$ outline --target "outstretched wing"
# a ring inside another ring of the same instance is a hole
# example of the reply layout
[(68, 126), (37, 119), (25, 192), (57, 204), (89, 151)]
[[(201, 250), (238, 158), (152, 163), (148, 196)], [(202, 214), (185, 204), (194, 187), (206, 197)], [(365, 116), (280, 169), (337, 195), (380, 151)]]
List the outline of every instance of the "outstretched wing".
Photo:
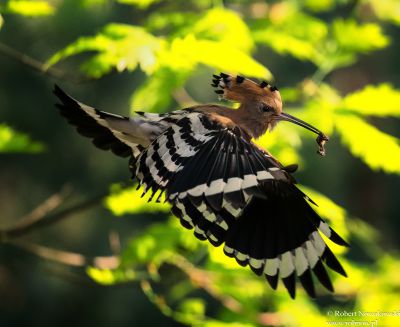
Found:
[(165, 192), (167, 200), (173, 204), (173, 212), (180, 220), (183, 226), (193, 230), (197, 238), (204, 240), (208, 239), (212, 245), (218, 246), (224, 243), (225, 254), (236, 259), (240, 265), (249, 265), (257, 274), (265, 276), (273, 288), (277, 287), (278, 277), (282, 279), (291, 296), (295, 297), (295, 280), (297, 275), (310, 296), (315, 296), (311, 274), (311, 270), (327, 289), (334, 290), (323, 264), (344, 275), (344, 270), (321, 237), (319, 231), (338, 244), (346, 245), (345, 241), (336, 234), (315, 212), (308, 203), (309, 199), (293, 184), (293, 179), (271, 156), (254, 145), (239, 128), (229, 129), (210, 119), (207, 114), (194, 111), (178, 121), (153, 141), (150, 145), (139, 157), (134, 171), (145, 191), (151, 190), (153, 194)]

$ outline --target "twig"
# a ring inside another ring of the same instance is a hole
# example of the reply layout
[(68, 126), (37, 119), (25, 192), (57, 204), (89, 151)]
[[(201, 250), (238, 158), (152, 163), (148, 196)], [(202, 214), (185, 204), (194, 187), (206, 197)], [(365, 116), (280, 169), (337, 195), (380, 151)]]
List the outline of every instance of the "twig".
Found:
[[(189, 277), (193, 284), (201, 288), (217, 300), (228, 309), (239, 314), (243, 314), (244, 308), (240, 302), (233, 298), (225, 294), (222, 294), (215, 286), (215, 277), (213, 273), (197, 268), (188, 260), (180, 255), (174, 254), (168, 261), (183, 271)], [(257, 314), (257, 320), (261, 325), (270, 326), (281, 326), (282, 322), (281, 317), (276, 313), (265, 312)]]
[(187, 274), (193, 284), (203, 289), (212, 296), (223, 304), (227, 308), (232, 311), (238, 313), (242, 311), (243, 309), (242, 305), (235, 299), (231, 297), (221, 293), (215, 286), (214, 277), (211, 273), (201, 269), (197, 268), (190, 262), (185, 258), (179, 255), (175, 254), (168, 261), (173, 264)]
[(164, 298), (159, 295), (156, 294), (153, 289), (149, 281), (147, 280), (142, 280), (140, 283), (141, 288), (143, 292), (148, 298), (165, 316), (171, 317), (173, 316), (173, 312), (172, 308), (169, 307)]
[(72, 188), (67, 185), (62, 188), (59, 192), (52, 195), (28, 214), (22, 217), (17, 221), (13, 227), (13, 229), (33, 224), (37, 221), (42, 219), (46, 215), (60, 206), (64, 201), (71, 193)]
[(119, 255), (121, 252), (121, 244), (120, 237), (117, 231), (113, 230), (112, 229), (109, 233), (109, 243), (111, 250), (114, 254), (115, 255)]
[(39, 228), (53, 224), (78, 212), (86, 210), (94, 206), (99, 204), (102, 199), (107, 195), (103, 194), (95, 197), (91, 199), (87, 200), (65, 209), (52, 214), (45, 214), (36, 219), (25, 219), (14, 226), (7, 229), (0, 230), (0, 242), (7, 242), (14, 238), (23, 236), (32, 231)]
[(192, 325), (194, 321), (198, 324), (207, 320), (209, 320), (209, 317), (201, 315), (201, 316), (195, 314), (183, 313), (175, 310), (169, 306), (164, 297), (156, 293), (152, 287), (149, 280), (142, 280), (140, 283), (143, 292), (147, 297), (150, 301), (152, 303), (166, 316), (171, 318), (176, 321), (183, 324)]
[(186, 90), (185, 88), (181, 87), (173, 92), (172, 94), (176, 102), (183, 108), (192, 106), (198, 104), (189, 94)]
[(118, 267), (119, 263), (119, 258), (113, 255), (111, 256), (102, 256), (88, 257), (81, 254), (77, 253), (54, 249), (22, 240), (15, 240), (8, 242), (11, 244), (18, 247), (23, 249), (39, 257), (52, 261), (70, 266), (77, 267), (85, 267), (91, 265), (96, 267), (100, 269), (114, 269)]
[(85, 82), (92, 81), (93, 79), (83, 76), (81, 76), (78, 78), (75, 77), (66, 72), (54, 67), (46, 67), (46, 64), (23, 53), (1, 42), (0, 43), (0, 53), (9, 57), (25, 65), (42, 74), (44, 74), (60, 80), (64, 80), (75, 83), (79, 84)]

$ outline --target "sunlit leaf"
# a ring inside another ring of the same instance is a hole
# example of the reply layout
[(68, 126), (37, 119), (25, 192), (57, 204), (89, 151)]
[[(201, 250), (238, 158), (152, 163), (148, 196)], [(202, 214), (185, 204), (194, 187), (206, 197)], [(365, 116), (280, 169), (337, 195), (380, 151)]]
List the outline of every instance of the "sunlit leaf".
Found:
[(91, 7), (99, 6), (107, 4), (108, 0), (81, 0), (81, 5), (84, 7), (90, 8)]
[(398, 139), (392, 136), (382, 132), (362, 119), (353, 115), (337, 115), (335, 119), (335, 125), (338, 132), (341, 136), (343, 143), (347, 146), (353, 155), (363, 160), (371, 169), (378, 170), (382, 170), (388, 173), (400, 173), (400, 147)]
[(343, 105), (346, 110), (351, 110), (363, 115), (384, 116), (400, 116), (400, 91), (395, 89), (389, 84), (380, 84), (382, 85), (375, 86), (369, 85), (360, 91), (357, 91), (348, 95), (344, 98)]
[(218, 42), (200, 40), (193, 44), (199, 62), (214, 68), (217, 70), (225, 71), (233, 73), (240, 73), (248, 76), (252, 76), (262, 78), (271, 79), (272, 75), (267, 68), (242, 51), (232, 47), (232, 48)]
[(188, 318), (195, 319), (201, 319), (204, 317), (205, 313), (205, 303), (204, 299), (198, 298), (187, 298), (179, 304), (179, 311), (183, 314), (187, 314)]
[(148, 202), (150, 195), (150, 191), (146, 196), (142, 197), (141, 196), (143, 192), (141, 189), (137, 190), (135, 186), (128, 188), (122, 188), (122, 186), (118, 184), (114, 184), (111, 189), (111, 194), (105, 198), (105, 207), (112, 211), (116, 216), (120, 216), (126, 214), (134, 214), (154, 212), (167, 212), (170, 210), (170, 206), (166, 203), (165, 204), (162, 198), (160, 203), (155, 203), (155, 201)]
[(202, 325), (202, 326), (207, 327), (254, 327), (254, 325), (250, 323), (232, 322), (226, 322), (219, 320), (206, 320)]
[[(379, 321), (379, 324), (386, 326), (395, 326), (397, 323), (399, 318), (398, 303), (398, 298), (397, 296), (400, 285), (399, 270), (399, 257), (385, 254), (381, 257), (377, 265), (369, 269), (365, 269), (364, 284), (358, 288), (358, 294), (356, 302), (357, 307), (361, 312), (365, 313), (365, 320), (370, 321)], [(375, 308), (386, 308), (384, 309), (378, 309)]]
[(131, 110), (134, 111), (159, 112), (165, 111), (168, 109), (172, 99), (172, 92), (184, 84), (188, 74), (181, 70), (179, 71), (173, 71), (165, 66), (159, 69), (138, 88), (135, 91), (131, 99)]
[(381, 27), (377, 24), (373, 23), (359, 24), (353, 20), (336, 19), (333, 23), (332, 27), (334, 38), (338, 43), (339, 49), (354, 52), (361, 52), (363, 53), (382, 48), (388, 45), (389, 41), (388, 37), (383, 34)]
[(0, 16), (0, 29), (1, 29), (4, 22), (4, 21), (1, 15)]
[(193, 236), (193, 232), (186, 230), (176, 222), (179, 220), (173, 216), (168, 222), (164, 223), (153, 224), (140, 235), (132, 239), (123, 252), (121, 256), (121, 265), (124, 267), (129, 267), (133, 264), (153, 263), (157, 265), (171, 257), (171, 255), (177, 252), (179, 247), (193, 251), (204, 245), (204, 244)]
[[(216, 8), (210, 10), (191, 27), (191, 32), (199, 39), (208, 39), (222, 42), (231, 47), (247, 52), (251, 50), (253, 46), (253, 43), (249, 28), (247, 26), (238, 14), (234, 11), (221, 8)], [(225, 54), (229, 56), (229, 53)]]
[(88, 267), (87, 270), (88, 275), (94, 280), (100, 284), (106, 285), (110, 285), (116, 283), (116, 279), (112, 271), (108, 269), (104, 270), (92, 267)]
[(278, 32), (272, 29), (268, 29), (261, 32), (256, 32), (255, 37), (256, 41), (268, 44), (270, 46), (279, 53), (284, 54), (288, 53), (299, 59), (309, 59), (313, 58), (316, 54), (316, 50), (312, 44), (306, 40), (302, 40), (294, 36), (287, 34), (283, 32)]
[(306, 8), (316, 12), (320, 12), (327, 11), (331, 9), (335, 6), (336, 2), (335, 0), (305, 0), (304, 3), (304, 5)]
[(188, 26), (192, 26), (198, 19), (198, 14), (193, 12), (188, 12), (184, 14), (181, 12), (165, 12), (153, 11), (148, 17), (146, 22), (146, 26), (150, 31), (157, 30), (162, 30), (166, 34), (165, 37), (171, 39), (179, 35), (181, 36), (185, 31)]
[(373, 9), (376, 14), (380, 19), (389, 21), (395, 24), (400, 25), (400, 2), (397, 0), (370, 0), (367, 2), (371, 5)]
[(189, 35), (183, 39), (177, 38), (172, 42), (170, 50), (164, 53), (160, 59), (163, 65), (170, 65), (175, 71), (180, 69), (187, 70), (194, 69), (197, 64), (203, 64), (220, 71), (225, 71), (233, 73), (240, 73), (244, 75), (270, 79), (272, 75), (267, 68), (252, 58), (251, 56), (235, 47), (229, 45), (222, 42), (198, 39), (193, 35)]
[(218, 248), (211, 245), (208, 245), (209, 260), (213, 262), (213, 263), (217, 263), (229, 269), (233, 269), (235, 270), (240, 269), (244, 269), (239, 266), (234, 258), (230, 258), (225, 255), (223, 251), (222, 247), (218, 247)]
[(291, 13), (285, 14), (280, 19), (272, 20), (272, 24), (262, 24), (254, 30), (253, 35), (256, 42), (267, 44), (269, 46), (279, 53), (286, 54), (290, 54), (295, 57), (302, 60), (310, 60), (318, 63), (321, 59), (318, 47), (327, 35), (328, 31), (327, 25), (322, 21), (311, 16), (293, 10)]
[(42, 152), (45, 148), (43, 144), (39, 142), (32, 141), (29, 136), (21, 132), (17, 132), (8, 126), (4, 124), (0, 124), (0, 152), (17, 153), (37, 153)]
[(86, 270), (87, 274), (94, 280), (98, 283), (104, 285), (111, 285), (128, 281), (132, 281), (137, 280), (141, 278), (141, 274), (136, 272), (132, 269), (112, 269), (114, 270), (108, 269), (101, 269), (89, 266)]
[(51, 15), (54, 13), (55, 9), (49, 2), (45, 1), (36, 1), (14, 0), (10, 0), (4, 5), (0, 5), (0, 11), (6, 13), (17, 14), (25, 16), (42, 16)]
[(304, 297), (297, 296), (296, 301), (278, 301), (278, 306), (277, 311), (281, 320), (281, 325), (289, 327), (318, 327), (326, 325), (327, 320), (325, 316), (320, 314), (317, 308), (309, 301)]
[[(366, 286), (370, 277), (370, 271), (371, 273), (370, 267), (366, 267), (352, 263), (350, 264), (346, 259), (342, 257), (340, 261), (347, 274), (350, 278), (344, 278), (340, 277), (335, 279), (335, 291), (340, 294), (346, 295), (347, 294), (351, 295), (355, 293), (359, 292), (359, 290)], [(336, 273), (331, 275), (337, 277)]]
[(76, 41), (52, 56), (47, 62), (48, 67), (53, 65), (60, 61), (69, 57), (83, 52), (94, 51), (98, 53), (88, 60), (82, 65), (82, 69), (90, 76), (97, 78), (115, 69), (120, 72), (124, 70), (132, 71), (139, 65), (141, 69), (147, 73), (153, 72), (157, 63), (157, 51), (159, 51), (162, 45), (162, 41), (147, 32), (142, 27), (120, 24), (109, 24), (97, 35), (93, 37), (81, 37)]
[(117, 2), (130, 5), (134, 5), (142, 9), (145, 9), (151, 5), (155, 3), (157, 3), (161, 1), (162, 0), (117, 0)]

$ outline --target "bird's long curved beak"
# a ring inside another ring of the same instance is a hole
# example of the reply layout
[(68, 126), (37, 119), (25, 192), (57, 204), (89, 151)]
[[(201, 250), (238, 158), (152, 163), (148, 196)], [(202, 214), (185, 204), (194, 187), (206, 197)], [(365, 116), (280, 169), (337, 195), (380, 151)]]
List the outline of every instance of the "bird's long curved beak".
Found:
[(283, 113), (283, 111), (278, 117), (279, 120), (288, 121), (303, 127), (321, 136), (327, 137), (326, 135), (315, 127), (309, 124), (304, 121), (297, 118), (287, 113)]

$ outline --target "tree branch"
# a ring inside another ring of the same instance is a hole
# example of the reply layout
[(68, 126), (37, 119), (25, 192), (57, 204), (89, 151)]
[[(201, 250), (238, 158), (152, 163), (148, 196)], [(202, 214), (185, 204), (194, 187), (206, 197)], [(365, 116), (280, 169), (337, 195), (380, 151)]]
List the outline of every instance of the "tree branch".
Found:
[[(46, 205), (44, 204), (40, 206), (15, 225), (7, 229), (0, 230), (0, 242), (8, 242), (13, 239), (19, 237), (23, 236), (36, 229), (51, 225), (63, 219), (71, 216), (77, 213), (88, 209), (94, 206), (99, 204), (100, 202), (107, 194), (102, 194), (89, 199), (68, 208), (64, 209), (52, 214), (47, 212), (44, 209), (38, 210), (42, 206), (46, 207)], [(47, 203), (47, 207), (49, 208), (52, 206)], [(34, 212), (39, 212), (40, 210), (41, 214)], [(52, 201), (54, 202), (54, 197)]]
[(28, 67), (42, 74), (61, 80), (63, 80), (79, 84), (85, 82), (91, 81), (94, 79), (83, 76), (77, 77), (73, 76), (66, 72), (54, 67), (48, 67), (47, 69), (45, 63), (31, 57), (1, 42), (0, 43), (0, 53), (19, 62)]
[(24, 250), (44, 259), (52, 261), (70, 266), (77, 267), (85, 267), (90, 265), (100, 269), (113, 269), (117, 268), (120, 262), (118, 257), (113, 255), (111, 256), (100, 256), (90, 257), (77, 253), (54, 249), (22, 240), (13, 240), (9, 242), (9, 243)]
[(33, 224), (37, 221), (41, 220), (45, 216), (60, 206), (64, 201), (71, 193), (72, 189), (70, 186), (63, 186), (59, 192), (52, 195), (37, 207), (29, 213), (18, 220), (13, 227), (14, 229)]
[(183, 108), (192, 106), (198, 104), (189, 94), (186, 90), (186, 89), (182, 87), (178, 89), (174, 91), (173, 91), (172, 95), (176, 102)]
[[(193, 284), (201, 288), (217, 300), (228, 309), (239, 314), (243, 314), (245, 309), (239, 301), (228, 295), (221, 293), (216, 286), (214, 273), (197, 268), (192, 263), (182, 256), (175, 254), (167, 261), (172, 264), (173, 264), (187, 274)], [(281, 318), (278, 313), (262, 312), (263, 313), (258, 313), (256, 319), (261, 325), (270, 326), (281, 326), (282, 322)]]

